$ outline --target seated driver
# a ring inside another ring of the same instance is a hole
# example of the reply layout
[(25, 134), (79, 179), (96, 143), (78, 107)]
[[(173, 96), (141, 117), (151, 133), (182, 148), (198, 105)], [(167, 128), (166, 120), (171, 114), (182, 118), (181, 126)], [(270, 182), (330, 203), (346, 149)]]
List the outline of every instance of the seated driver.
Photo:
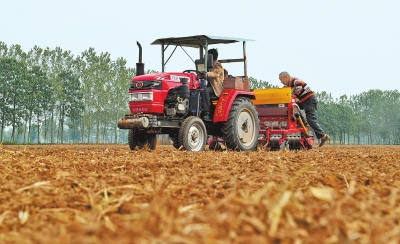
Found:
[(205, 89), (203, 99), (203, 120), (207, 120), (210, 121), (210, 103), (211, 105), (210, 97), (214, 95), (215, 96), (219, 97), (221, 94), (223, 90), (224, 73), (224, 69), (222, 65), (218, 61), (218, 53), (216, 49), (210, 49), (209, 51), (208, 49), (208, 54), (212, 54), (213, 56), (213, 68), (209, 69), (207, 73), (208, 83)]

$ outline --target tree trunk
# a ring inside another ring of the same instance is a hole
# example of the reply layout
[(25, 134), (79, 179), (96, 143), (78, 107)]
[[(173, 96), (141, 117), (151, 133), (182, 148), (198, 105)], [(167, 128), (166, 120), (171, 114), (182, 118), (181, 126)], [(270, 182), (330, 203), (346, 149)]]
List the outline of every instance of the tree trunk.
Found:
[(38, 110), (37, 117), (37, 143), (40, 144), (40, 113)]
[(87, 143), (89, 144), (90, 143), (90, 139), (92, 127), (89, 125), (87, 127), (87, 136), (88, 134)]
[(50, 130), (50, 134), (51, 138), (50, 141), (53, 145), (54, 139), (54, 133), (53, 129), (54, 123), (53, 124), (54, 118), (54, 108), (52, 108), (51, 115), (51, 121)]
[[(28, 144), (32, 143), (31, 142), (30, 139), (31, 127), (32, 115), (32, 111), (29, 112), (28, 125), (29, 129), (28, 130)], [(24, 133), (24, 144), (25, 142), (25, 132)], [(25, 131), (26, 131), (26, 125), (25, 127)]]
[(44, 142), (47, 143), (47, 120), (45, 116), (44, 121)]
[[(31, 120), (29, 117), (28, 124), (28, 137), (27, 135), (28, 144), (30, 144), (30, 139), (31, 125)], [(26, 126), (25, 124), (24, 139), (24, 144), (26, 143), (25, 139), (26, 131)]]
[(113, 127), (115, 128), (114, 133), (114, 143), (117, 144), (118, 142), (118, 127), (117, 126)]
[(81, 129), (82, 127), (81, 132), (81, 143), (84, 143), (84, 138), (85, 128), (84, 119), (84, 115), (83, 118), (81, 122)]
[(61, 144), (63, 144), (64, 140), (64, 132), (63, 128), (64, 124), (64, 106), (61, 106), (60, 111), (60, 117), (59, 121), (60, 131)]
[(3, 135), (5, 126), (4, 125), (4, 116), (2, 116), (0, 132), (0, 143), (4, 142), (4, 140)]
[(15, 103), (14, 101), (13, 108), (13, 113), (12, 128), (11, 141), (10, 139), (11, 143), (14, 143), (15, 133), (16, 122), (16, 118), (14, 117), (16, 117), (15, 112), (16, 114), (15, 107)]
[(100, 142), (100, 133), (101, 135), (100, 130), (100, 119), (97, 120), (96, 131), (96, 143), (99, 144)]
[(75, 119), (72, 124), (73, 126), (73, 142), (75, 145), (76, 141), (76, 133), (77, 127), (75, 123)]

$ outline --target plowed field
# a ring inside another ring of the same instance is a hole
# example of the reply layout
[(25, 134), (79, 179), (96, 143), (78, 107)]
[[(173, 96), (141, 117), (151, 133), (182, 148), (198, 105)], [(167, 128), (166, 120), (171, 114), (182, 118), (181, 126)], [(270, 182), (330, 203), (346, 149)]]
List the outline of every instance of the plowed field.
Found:
[(338, 146), (328, 145), (308, 151), (245, 152), (211, 151), (196, 153), (175, 150), (172, 146), (158, 146), (155, 151), (146, 150), (130, 151), (128, 145), (82, 145), (16, 146), (1, 145), (0, 150), (0, 243), (236, 243), (398, 243), (400, 238), (400, 146)]

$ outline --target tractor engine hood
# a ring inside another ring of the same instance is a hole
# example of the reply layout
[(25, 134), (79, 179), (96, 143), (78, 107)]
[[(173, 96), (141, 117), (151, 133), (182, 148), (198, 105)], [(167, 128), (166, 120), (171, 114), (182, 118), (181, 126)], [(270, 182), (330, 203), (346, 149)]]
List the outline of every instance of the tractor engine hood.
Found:
[(142, 113), (153, 114), (163, 114), (165, 107), (164, 102), (167, 97), (170, 90), (182, 85), (180, 78), (188, 78), (189, 80), (187, 86), (191, 89), (197, 89), (200, 83), (197, 79), (196, 73), (170, 72), (166, 72), (162, 73), (154, 73), (133, 77), (129, 90), (129, 108), (132, 114)]
[(158, 81), (167, 81), (180, 83), (180, 78), (188, 78), (191, 80), (195, 80), (196, 78), (196, 74), (192, 73), (172, 72), (165, 72), (163, 73), (152, 73), (144, 75), (137, 76), (132, 78), (132, 82), (143, 81), (151, 80)]
[[(200, 86), (200, 82), (197, 78), (197, 75), (194, 73), (170, 72), (165, 72), (161, 73), (154, 73), (133, 77), (130, 91), (138, 89), (142, 90), (147, 88), (148, 89), (160, 89), (169, 91), (171, 89), (177, 86), (181, 85), (181, 78), (189, 78), (188, 86), (192, 89), (196, 89)], [(154, 83), (158, 83), (161, 85), (157, 88), (151, 85)]]

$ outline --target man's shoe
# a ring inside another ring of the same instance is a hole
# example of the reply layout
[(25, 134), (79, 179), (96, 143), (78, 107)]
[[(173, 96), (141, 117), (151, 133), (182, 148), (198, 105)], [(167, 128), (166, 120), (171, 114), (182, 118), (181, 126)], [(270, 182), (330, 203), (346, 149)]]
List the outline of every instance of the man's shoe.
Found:
[(211, 120), (208, 114), (204, 114), (206, 115), (203, 115), (202, 119), (205, 121), (211, 121)]
[(322, 147), (330, 138), (330, 136), (326, 134), (325, 137), (320, 139), (320, 142), (319, 147)]

